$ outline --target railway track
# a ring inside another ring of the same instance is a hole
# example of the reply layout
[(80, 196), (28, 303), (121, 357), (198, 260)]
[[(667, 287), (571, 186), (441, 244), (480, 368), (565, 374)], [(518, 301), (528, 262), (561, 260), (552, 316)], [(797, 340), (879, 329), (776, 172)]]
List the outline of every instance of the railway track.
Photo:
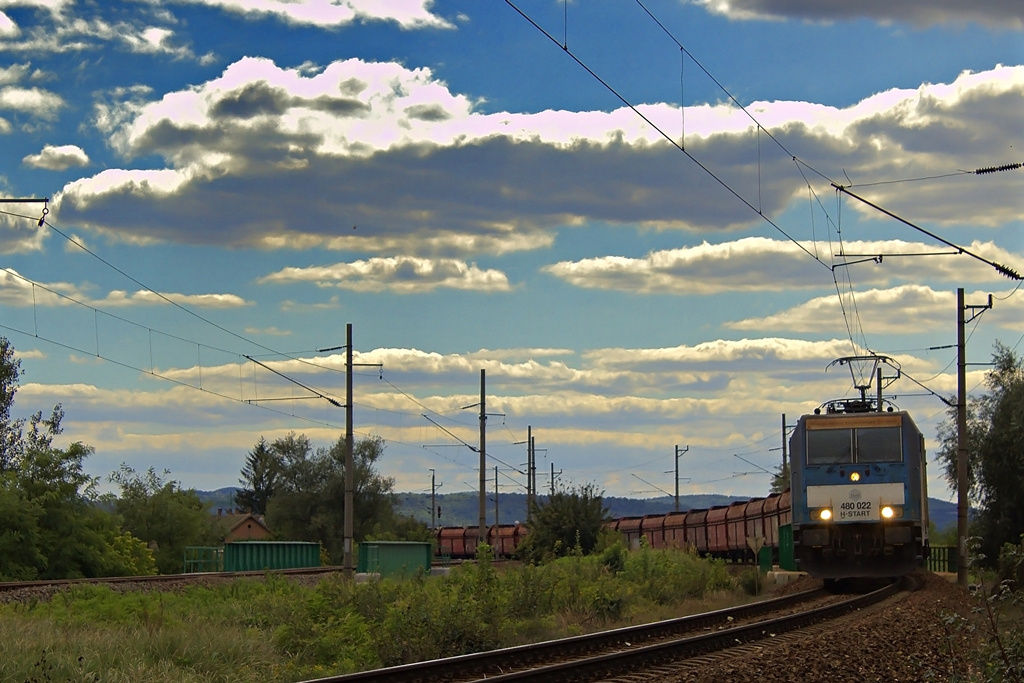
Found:
[(0, 582), (0, 595), (27, 589), (47, 589), (56, 590), (77, 585), (150, 585), (156, 587), (163, 585), (177, 585), (185, 583), (199, 583), (218, 580), (226, 580), (244, 577), (260, 577), (270, 573), (277, 575), (298, 577), (343, 572), (341, 567), (329, 566), (292, 569), (262, 570), (235, 572), (198, 572), (194, 573), (140, 576), (21, 581), (15, 582)]
[[(344, 568), (340, 566), (320, 566), (288, 569), (268, 569), (233, 572), (193, 572), (189, 573), (118, 577), (107, 577), (0, 582), (0, 595), (26, 589), (49, 589), (56, 590), (77, 585), (151, 585), (155, 587), (164, 584), (200, 583), (213, 580), (225, 580), (244, 577), (260, 577), (270, 573), (277, 575), (297, 577), (322, 575), (343, 572)], [(432, 567), (444, 567), (461, 565), (467, 560), (453, 560), (442, 564), (439, 560), (432, 563)], [(495, 564), (502, 564), (506, 560), (491, 560)]]
[[(896, 582), (869, 593), (848, 597), (831, 596), (822, 590), (809, 591), (723, 610), (649, 624), (554, 641), (352, 674), (318, 679), (315, 683), (394, 683), (440, 681), (568, 681), (604, 680), (629, 673), (653, 670), (658, 677), (664, 677), (667, 664), (689, 660), (818, 624), (883, 601), (901, 591), (912, 590), (914, 586)], [(630, 675), (627, 680), (637, 680), (636, 675)]]

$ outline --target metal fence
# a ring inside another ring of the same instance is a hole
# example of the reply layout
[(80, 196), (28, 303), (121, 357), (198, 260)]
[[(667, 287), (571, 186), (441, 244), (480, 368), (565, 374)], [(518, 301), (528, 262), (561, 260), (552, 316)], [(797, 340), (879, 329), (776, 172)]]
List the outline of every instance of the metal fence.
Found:
[(956, 547), (942, 546), (931, 546), (929, 556), (927, 560), (927, 569), (934, 572), (956, 573), (958, 570), (958, 555)]

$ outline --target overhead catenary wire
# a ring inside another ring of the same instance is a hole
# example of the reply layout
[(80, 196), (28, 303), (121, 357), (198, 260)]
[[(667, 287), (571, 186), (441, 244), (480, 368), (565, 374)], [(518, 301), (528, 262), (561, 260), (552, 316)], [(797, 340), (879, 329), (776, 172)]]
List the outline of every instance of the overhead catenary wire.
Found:
[(639, 108), (593, 70), (566, 46), (561, 45), (551, 34), (537, 23), (510, 0), (504, 0), (508, 5), (552, 42), (559, 46), (568, 56), (639, 117), (669, 143), (689, 159), (730, 194), (761, 218), (820, 265), (829, 268), (821, 259), (779, 225), (776, 221), (765, 214), (701, 161), (685, 149), (685, 145), (676, 141), (665, 131), (639, 110)]
[(185, 306), (149, 286), (123, 269), (101, 256), (73, 237), (67, 234), (47, 219), (44, 215), (39, 221), (40, 228), (44, 225), (54, 232), (104, 265), (160, 299), (188, 315), (229, 335), (278, 356), (323, 369), (323, 367), (306, 359), (297, 358), (276, 350), (262, 343), (238, 333), (217, 323)]
[[(567, 40), (560, 46), (567, 55), (611, 93), (668, 141), (689, 158), (744, 204), (770, 224), (819, 263), (828, 267), (816, 254), (811, 252), (762, 212), (760, 206), (755, 207), (727, 183), (685, 149), (685, 101), (681, 101), (682, 117), (684, 124), (683, 138), (678, 143), (606, 81), (586, 64), (581, 58), (568, 49)], [(683, 54), (683, 65), (688, 55), (704, 72), (755, 125), (758, 132), (758, 194), (760, 198), (760, 134), (763, 127), (757, 119), (698, 61), (672, 33), (640, 0), (635, 0), (645, 13), (664, 31), (679, 48)], [(843, 263), (834, 263), (830, 268), (852, 346), (856, 349), (857, 343), (854, 338), (854, 331), (849, 319), (839, 283), (835, 273), (837, 267), (853, 265), (845, 260)], [(791, 157), (798, 167), (803, 166), (829, 182), (838, 190), (855, 195), (788, 151), (784, 145), (768, 131), (764, 130), (769, 138)], [(849, 286), (851, 306), (860, 335), (862, 347), (870, 349), (857, 307), (851, 278), (848, 269), (845, 278)], [(506, 0), (507, 4), (550, 40), (557, 43), (548, 32), (510, 0)], [(976, 175), (1019, 169), (1023, 164), (1005, 164), (976, 170)], [(1000, 273), (1014, 279), (1020, 280), (1020, 275), (1008, 267), (981, 259), (993, 266)], [(961, 253), (966, 253), (976, 258), (981, 258), (969, 251), (922, 229), (922, 231), (956, 249)], [(916, 228), (921, 229), (907, 221), (876, 206), (881, 211)], [(841, 232), (837, 226), (837, 234), (840, 240), (840, 254), (842, 254)], [(681, 67), (680, 76), (682, 90), (683, 71)], [(966, 175), (963, 172), (947, 175)], [(847, 176), (849, 187), (853, 185)], [(882, 262), (880, 256), (876, 262)]]

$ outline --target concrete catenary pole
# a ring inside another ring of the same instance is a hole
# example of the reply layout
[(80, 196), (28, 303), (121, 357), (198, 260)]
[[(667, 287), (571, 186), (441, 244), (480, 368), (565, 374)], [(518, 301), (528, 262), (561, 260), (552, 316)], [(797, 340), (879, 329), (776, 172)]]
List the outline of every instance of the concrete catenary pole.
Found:
[(534, 480), (533, 478), (534, 458), (532, 426), (528, 425), (527, 452), (528, 457), (527, 468), (527, 519), (534, 504)]
[(968, 459), (966, 405), (966, 376), (965, 319), (964, 288), (957, 288), (957, 334), (958, 364), (957, 433), (957, 556), (958, 560), (957, 579), (958, 585), (966, 587), (967, 583), (968, 483)]
[(480, 409), (479, 418), (480, 422), (479, 445), (479, 508), (478, 541), (481, 545), (486, 542), (486, 418), (485, 391), (485, 369), (480, 369)]
[(436, 474), (434, 469), (430, 467), (431, 479), (431, 529), (435, 531), (436, 527), (435, 522), (437, 518), (436, 516), (437, 512), (436, 503)]
[(787, 432), (786, 415), (784, 412), (782, 415), (782, 462), (783, 474), (785, 474), (787, 463), (788, 454), (787, 445)]
[(348, 323), (346, 327), (346, 420), (345, 453), (344, 528), (344, 550), (343, 569), (346, 576), (352, 576), (354, 569), (353, 559), (354, 501), (354, 447), (353, 424), (353, 357), (352, 324)]
[(675, 445), (675, 501), (674, 508), (676, 512), (680, 511), (679, 477), (679, 459), (681, 455), (687, 452), (689, 448), (687, 444), (681, 451), (679, 445)]

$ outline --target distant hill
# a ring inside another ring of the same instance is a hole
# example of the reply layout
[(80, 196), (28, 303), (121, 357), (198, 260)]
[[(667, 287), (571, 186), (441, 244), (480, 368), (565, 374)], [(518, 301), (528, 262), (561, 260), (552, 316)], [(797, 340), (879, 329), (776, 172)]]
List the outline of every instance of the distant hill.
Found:
[[(441, 517), (436, 523), (440, 526), (474, 526), (479, 522), (479, 500), (476, 493), (464, 492), (451, 494), (437, 494), (436, 503), (441, 509)], [(646, 499), (606, 496), (603, 500), (612, 518), (668, 513), (674, 509), (674, 498), (669, 496)], [(430, 523), (430, 495), (421, 493), (397, 493), (398, 501), (397, 511), (402, 516), (410, 516), (426, 524)], [(526, 521), (526, 495), (521, 493), (501, 494), (497, 504), (501, 524)], [(955, 503), (929, 498), (929, 512), (931, 520), (939, 531), (956, 526), (957, 520), (957, 507)], [(726, 505), (746, 498), (712, 494), (679, 496), (681, 510), (708, 508), (717, 505)], [(235, 507), (234, 497), (237, 487), (227, 487), (211, 491), (196, 491), (202, 500), (209, 503), (214, 515), (218, 509), (225, 510)], [(487, 496), (486, 519), (488, 525), (494, 524), (494, 502), (492, 494)]]
[(212, 512), (216, 514), (217, 510), (221, 510), (226, 511), (235, 508), (236, 505), (234, 497), (238, 487), (226, 487), (211, 491), (196, 491), (197, 494), (204, 503), (209, 503)]
[[(442, 526), (471, 526), (479, 523), (479, 498), (474, 492), (436, 495), (436, 503), (441, 509), (441, 516), (438, 524)], [(650, 514), (662, 514), (674, 510), (674, 499), (670, 497), (647, 499), (637, 499), (605, 496), (603, 501), (612, 517), (640, 516)], [(498, 503), (498, 512), (501, 523), (506, 524), (527, 520), (526, 495), (521, 493), (501, 494)], [(418, 493), (400, 493), (398, 510), (402, 516), (411, 516), (426, 523), (430, 521), (430, 495)], [(680, 509), (701, 508), (725, 504), (743, 499), (715, 494), (680, 496)], [(487, 524), (494, 524), (494, 494), (487, 496), (486, 513)], [(547, 496), (540, 496), (540, 502), (544, 501)]]
[(928, 498), (928, 504), (930, 521), (934, 524), (936, 530), (941, 531), (957, 526), (957, 504), (933, 498)]

